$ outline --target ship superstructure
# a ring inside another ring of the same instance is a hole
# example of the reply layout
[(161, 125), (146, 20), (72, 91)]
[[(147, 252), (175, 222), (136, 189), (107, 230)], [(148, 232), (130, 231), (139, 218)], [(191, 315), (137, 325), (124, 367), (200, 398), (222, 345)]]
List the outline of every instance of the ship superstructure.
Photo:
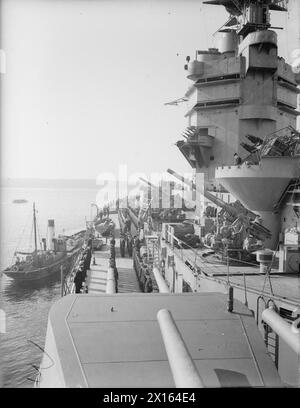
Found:
[[(229, 13), (229, 19), (219, 31), (220, 47), (197, 51), (194, 60), (187, 58), (188, 63), (185, 67), (192, 83), (185, 96), (188, 100), (188, 110), (186, 114), (188, 126), (184, 135), (185, 139), (177, 142), (178, 147), (191, 166), (196, 170), (196, 176), (203, 173), (205, 189), (229, 192), (247, 208), (260, 216), (264, 226), (270, 230), (272, 236), (265, 244), (272, 249), (276, 249), (279, 242), (280, 216), (273, 211), (290, 181), (299, 178), (299, 135), (296, 131), (298, 111), (297, 105), (300, 77), (286, 61), (278, 56), (277, 35), (271, 26), (270, 15), (272, 10), (286, 12), (285, 2), (267, 1), (209, 1), (204, 3), (214, 5), (224, 5)], [(292, 150), (288, 152), (289, 140), (294, 137), (297, 143)], [(264, 145), (264, 150), (260, 150), (261, 145)], [(237, 167), (236, 158), (240, 160)]]

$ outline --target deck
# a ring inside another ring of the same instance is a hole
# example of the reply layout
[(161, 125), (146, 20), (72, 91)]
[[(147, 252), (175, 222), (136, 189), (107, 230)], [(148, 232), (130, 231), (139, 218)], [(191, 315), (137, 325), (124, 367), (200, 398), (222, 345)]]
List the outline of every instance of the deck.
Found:
[[(50, 310), (47, 336), (45, 350), (56, 362), (46, 370), (42, 370), (40, 387), (98, 387), (102, 388), (119, 387), (145, 387), (166, 388), (175, 386), (156, 316), (159, 310), (163, 308), (170, 310), (203, 382), (205, 387), (282, 387), (281, 381), (256, 325), (255, 321), (248, 309), (241, 303), (236, 300), (233, 314), (226, 311), (227, 297), (219, 293), (192, 294), (154, 294), (124, 293), (111, 295), (101, 294), (69, 295), (56, 302)], [(49, 364), (45, 353), (43, 365)]]
[(229, 277), (230, 283), (240, 286), (244, 286), (244, 275), (247, 289), (255, 291), (259, 293), (264, 289), (264, 293), (269, 294), (273, 291), (273, 295), (284, 300), (288, 300), (295, 304), (299, 304), (300, 300), (300, 274), (293, 274), (281, 273), (277, 270), (272, 270), (270, 276), (271, 288), (268, 279), (265, 279), (265, 275), (260, 273), (259, 266), (249, 265), (241, 266), (230, 265), (229, 268), (224, 264), (219, 263), (210, 256), (205, 259), (201, 259), (200, 256), (195, 257), (195, 251), (190, 249), (183, 249), (181, 250), (175, 249), (174, 252), (192, 267), (195, 263), (199, 267), (203, 275), (221, 281), (227, 282)]

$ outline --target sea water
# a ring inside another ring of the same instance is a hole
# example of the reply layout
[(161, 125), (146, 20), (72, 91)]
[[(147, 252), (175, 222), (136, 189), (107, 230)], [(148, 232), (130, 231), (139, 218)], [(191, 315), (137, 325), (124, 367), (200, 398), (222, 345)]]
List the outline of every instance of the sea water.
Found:
[[(1, 316), (5, 316), (5, 326), (2, 318), (2, 330), (0, 330), (0, 387), (32, 387), (42, 356), (46, 333), (48, 313), (51, 306), (60, 296), (60, 277), (55, 277), (45, 283), (32, 283), (21, 286), (3, 274), (0, 278), (0, 306)], [(14, 252), (18, 249), (23, 250), (33, 249), (33, 214), (32, 207), (34, 201), (37, 210), (38, 234), (39, 240), (47, 235), (47, 219), (54, 219), (56, 234), (63, 233), (79, 228), (85, 228), (86, 223), (95, 215), (96, 208), (92, 205), (96, 198), (97, 189), (71, 188), (1, 188), (1, 255), (0, 259), (1, 271), (11, 264)], [(16, 199), (26, 199), (28, 203), (18, 204), (12, 202)]]

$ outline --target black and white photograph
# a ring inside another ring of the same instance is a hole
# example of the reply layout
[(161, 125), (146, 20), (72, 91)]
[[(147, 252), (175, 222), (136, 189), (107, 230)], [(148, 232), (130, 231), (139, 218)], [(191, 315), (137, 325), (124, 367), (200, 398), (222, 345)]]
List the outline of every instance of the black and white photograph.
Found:
[(74, 389), (92, 389), (93, 405), (126, 406), (175, 404), (198, 407), (203, 401), (202, 388), (234, 393), (249, 389), (295, 390), (300, 388), (300, 0), (0, 0), (0, 153), (0, 388), (26, 392), (32, 399), (37, 389), (72, 389), (74, 401), (88, 404), (89, 394)]

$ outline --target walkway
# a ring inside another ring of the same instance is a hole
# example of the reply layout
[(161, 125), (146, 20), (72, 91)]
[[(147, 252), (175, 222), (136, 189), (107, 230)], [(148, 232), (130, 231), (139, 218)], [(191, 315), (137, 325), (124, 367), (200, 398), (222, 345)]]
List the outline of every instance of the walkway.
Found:
[[(93, 265), (93, 257), (91, 264), (91, 269), (87, 271), (86, 283), (88, 287), (88, 294), (101, 294), (106, 292), (106, 280), (109, 261), (109, 240), (101, 251), (94, 251), (96, 265)], [(119, 293), (141, 292), (136, 274), (133, 268), (133, 262), (132, 258), (129, 258), (126, 250), (126, 257), (122, 258), (120, 254), (120, 249), (119, 228), (116, 228), (115, 232), (116, 246), (116, 263), (119, 277), (118, 282), (118, 289)], [(111, 217), (118, 227), (118, 218), (116, 214), (111, 215)]]
[(91, 294), (98, 294), (105, 293), (106, 289), (106, 279), (108, 266), (109, 254), (109, 246), (105, 245), (102, 251), (95, 251), (94, 253), (96, 264), (97, 265), (93, 265), (93, 257), (91, 263), (91, 269), (87, 271), (86, 283), (88, 287), (88, 292)]
[(118, 289), (119, 293), (141, 292), (136, 274), (133, 268), (133, 262), (132, 258), (127, 257), (123, 258), (119, 256), (119, 240), (116, 240), (116, 249), (117, 247), (116, 256), (116, 260), (119, 277), (118, 282)]

